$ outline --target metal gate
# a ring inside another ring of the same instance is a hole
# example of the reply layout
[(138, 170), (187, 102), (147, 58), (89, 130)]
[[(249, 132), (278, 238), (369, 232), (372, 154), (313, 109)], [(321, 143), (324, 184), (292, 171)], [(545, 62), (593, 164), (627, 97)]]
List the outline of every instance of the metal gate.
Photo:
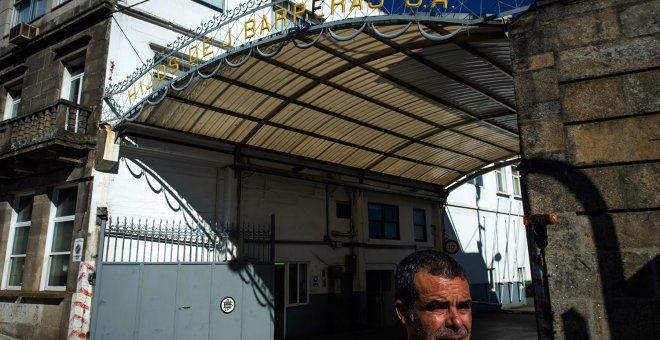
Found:
[(211, 226), (113, 219), (102, 224), (99, 254), (103, 257), (98, 261), (96, 289), (92, 313), (91, 339), (257, 339), (273, 339), (274, 310), (273, 279), (273, 252), (274, 218), (269, 226)]

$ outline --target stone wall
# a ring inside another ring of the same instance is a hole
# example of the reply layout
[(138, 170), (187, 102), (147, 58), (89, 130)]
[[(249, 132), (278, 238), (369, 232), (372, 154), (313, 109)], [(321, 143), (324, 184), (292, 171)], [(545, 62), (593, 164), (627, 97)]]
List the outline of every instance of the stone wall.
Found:
[(521, 137), (523, 184), (527, 195), (526, 214), (558, 213), (558, 224), (547, 226), (548, 244), (545, 250), (552, 324), (555, 339), (641, 339), (660, 338), (660, 325), (657, 318), (660, 313), (660, 241), (658, 180), (660, 149), (660, 1), (605, 0), (579, 1), (540, 0), (532, 11), (517, 19), (510, 32)]

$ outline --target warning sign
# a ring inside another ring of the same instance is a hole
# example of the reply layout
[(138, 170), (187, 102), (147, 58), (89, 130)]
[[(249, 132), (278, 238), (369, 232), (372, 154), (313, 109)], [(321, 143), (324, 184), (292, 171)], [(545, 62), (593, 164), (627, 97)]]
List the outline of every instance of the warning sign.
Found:
[(453, 254), (457, 253), (459, 249), (459, 243), (453, 240), (446, 240), (444, 244), (444, 250), (449, 254)]

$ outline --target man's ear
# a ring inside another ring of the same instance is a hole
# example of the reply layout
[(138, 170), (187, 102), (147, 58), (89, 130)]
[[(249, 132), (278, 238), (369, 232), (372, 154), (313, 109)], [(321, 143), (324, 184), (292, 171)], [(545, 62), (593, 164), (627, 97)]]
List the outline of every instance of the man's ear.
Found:
[(395, 302), (395, 308), (397, 316), (399, 320), (403, 325), (407, 326), (409, 325), (409, 321), (407, 317), (408, 313), (406, 306), (399, 298)]

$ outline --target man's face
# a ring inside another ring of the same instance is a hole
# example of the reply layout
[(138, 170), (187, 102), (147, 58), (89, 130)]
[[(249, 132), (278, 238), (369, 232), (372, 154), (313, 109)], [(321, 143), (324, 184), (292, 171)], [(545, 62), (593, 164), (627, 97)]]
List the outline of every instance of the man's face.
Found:
[(396, 300), (396, 308), (398, 317), (406, 326), (409, 340), (446, 339), (469, 339), (470, 335), (472, 319), (471, 308), (471, 299), (468, 282), (460, 278), (448, 279), (429, 274), (425, 269), (415, 274), (415, 284), (418, 294), (418, 299), (414, 301), (412, 308), (413, 321), (409, 320), (402, 301)]

